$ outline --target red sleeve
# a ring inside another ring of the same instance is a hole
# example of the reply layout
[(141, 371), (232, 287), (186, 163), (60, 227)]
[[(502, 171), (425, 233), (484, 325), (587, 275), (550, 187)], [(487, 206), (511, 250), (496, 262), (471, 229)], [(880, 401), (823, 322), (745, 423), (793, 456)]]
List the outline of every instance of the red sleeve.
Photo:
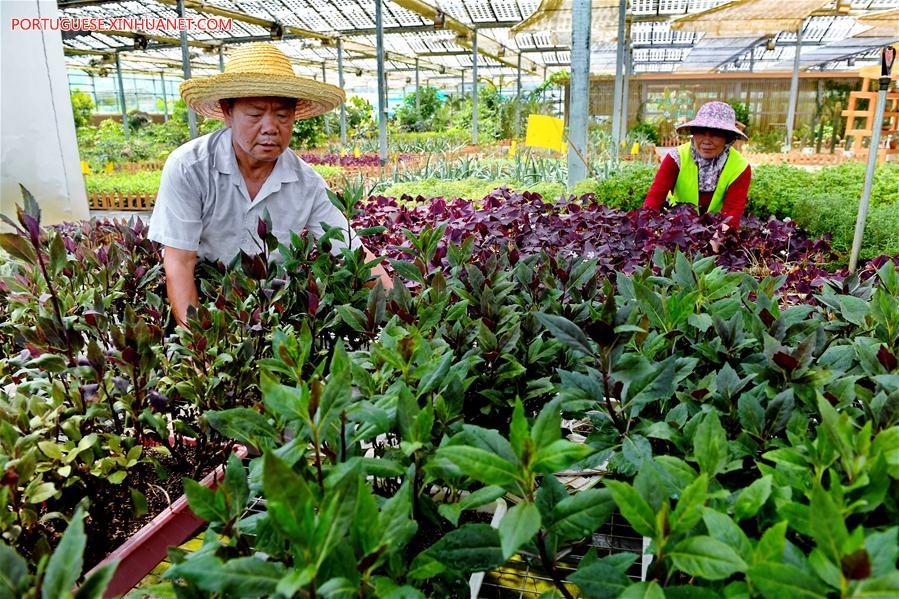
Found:
[(728, 218), (728, 223), (732, 226), (739, 227), (741, 219), (743, 215), (747, 201), (748, 193), (751, 181), (751, 168), (748, 164), (746, 168), (733, 182), (726, 191), (721, 212)]
[(669, 153), (663, 160), (643, 204), (643, 208), (650, 208), (658, 211), (664, 204), (668, 195), (673, 189), (679, 173), (679, 168), (677, 164)]

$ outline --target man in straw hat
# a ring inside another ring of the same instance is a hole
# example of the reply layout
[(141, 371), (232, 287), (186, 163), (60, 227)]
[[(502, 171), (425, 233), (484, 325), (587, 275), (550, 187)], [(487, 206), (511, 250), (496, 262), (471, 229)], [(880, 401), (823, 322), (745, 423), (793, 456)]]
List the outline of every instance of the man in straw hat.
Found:
[[(198, 303), (194, 274), (197, 258), (229, 262), (242, 251), (252, 255), (259, 252), (262, 244), (256, 232), (259, 219), (267, 212), (271, 215), (273, 232), (282, 243), (289, 243), (290, 232), (307, 229), (318, 238), (328, 225), (349, 233), (350, 240), (333, 240), (332, 253), (337, 254), (348, 245), (352, 249), (363, 247), (341, 212), (328, 199), (324, 179), (288, 149), (295, 120), (317, 116), (336, 108), (345, 98), (341, 88), (296, 76), (286, 56), (272, 44), (255, 43), (242, 46), (232, 54), (222, 74), (183, 82), (179, 90), (187, 105), (205, 117), (225, 120), (226, 128), (190, 141), (173, 151), (165, 163), (148, 236), (163, 245), (168, 296), (177, 322), (184, 324), (188, 306)], [(388, 289), (392, 282), (379, 264), (372, 271)], [(363, 248), (368, 262), (376, 258)]]

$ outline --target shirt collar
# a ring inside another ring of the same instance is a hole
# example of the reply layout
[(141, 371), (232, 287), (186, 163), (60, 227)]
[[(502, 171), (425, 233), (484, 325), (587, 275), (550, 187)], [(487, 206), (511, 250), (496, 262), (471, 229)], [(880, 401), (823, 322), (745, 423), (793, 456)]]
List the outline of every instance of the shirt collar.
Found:
[[(230, 128), (226, 128), (217, 143), (214, 154), (214, 167), (223, 174), (240, 175), (232, 142), (232, 133)], [(298, 181), (296, 170), (290, 166), (292, 150), (288, 147), (278, 158), (272, 172), (269, 176), (271, 180), (283, 183)]]

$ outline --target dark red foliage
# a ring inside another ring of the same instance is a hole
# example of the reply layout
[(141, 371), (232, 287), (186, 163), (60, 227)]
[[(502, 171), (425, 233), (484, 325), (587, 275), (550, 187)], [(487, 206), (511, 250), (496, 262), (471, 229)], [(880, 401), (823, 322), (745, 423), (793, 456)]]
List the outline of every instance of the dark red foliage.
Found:
[(475, 236), (475, 261), (485, 258), (503, 246), (515, 250), (523, 257), (541, 252), (568, 257), (596, 258), (602, 275), (608, 276), (617, 271), (632, 272), (650, 263), (656, 247), (670, 252), (678, 249), (689, 255), (714, 255), (718, 265), (733, 271), (746, 270), (758, 275), (789, 275), (788, 283), (801, 293), (813, 292), (811, 281), (832, 274), (817, 267), (833, 258), (827, 240), (810, 240), (792, 222), (745, 217), (739, 229), (728, 228), (719, 215), (699, 215), (690, 207), (682, 206), (661, 213), (648, 210), (625, 212), (599, 204), (576, 201), (544, 202), (539, 195), (499, 188), (485, 198), (480, 209), (470, 201), (417, 198), (418, 205), (400, 205), (395, 199), (377, 196), (370, 198), (354, 221), (356, 227), (384, 226), (388, 231), (368, 239), (369, 248), (396, 258), (405, 257), (405, 253), (391, 246), (408, 245), (401, 229), (406, 228), (417, 234), (426, 225), (434, 227), (446, 222), (445, 242), (460, 243), (469, 236)]
[[(300, 158), (308, 164), (315, 164), (334, 165), (356, 167), (375, 167), (379, 166), (379, 156), (372, 154), (365, 154), (358, 157), (351, 155), (341, 157), (336, 154), (319, 154), (308, 153), (300, 155)], [(396, 157), (398, 161), (408, 160), (409, 156), (401, 154)]]

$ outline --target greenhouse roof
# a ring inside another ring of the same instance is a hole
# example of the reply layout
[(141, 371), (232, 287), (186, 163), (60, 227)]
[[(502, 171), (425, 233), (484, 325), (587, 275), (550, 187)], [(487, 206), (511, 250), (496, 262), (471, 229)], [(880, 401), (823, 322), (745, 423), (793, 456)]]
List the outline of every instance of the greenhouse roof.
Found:
[[(382, 4), (387, 76), (410, 78), (418, 61), (423, 78), (450, 80), (472, 70), (471, 40), (477, 27), (480, 76), (514, 78), (519, 55), (525, 77), (570, 68), (570, 0), (391, 0)], [(321, 78), (324, 64), (328, 81), (336, 81), (337, 39), (343, 43), (345, 72), (350, 86), (354, 77), (369, 77), (376, 71), (374, 0), (185, 0), (187, 18), (232, 17), (230, 31), (190, 31), (192, 67), (199, 75), (219, 70), (218, 47), (227, 55), (230, 45), (273, 39), (295, 63), (298, 74)], [(721, 16), (738, 9), (755, 10), (772, 0), (629, 0), (628, 31), (634, 73), (666, 73), (792, 70), (796, 44), (796, 31), (761, 32), (758, 27), (735, 27)], [(850, 70), (877, 62), (879, 47), (899, 40), (899, 25), (895, 17), (899, 0), (801, 1), (809, 14), (805, 17), (799, 66), (805, 70)], [(69, 67), (109, 68), (110, 54), (119, 51), (123, 69), (152, 71), (181, 70), (177, 31), (163, 28), (152, 31), (63, 32)], [(177, 19), (176, 0), (57, 0), (62, 17)], [(615, 72), (618, 0), (593, 0), (591, 70), (592, 74)]]

